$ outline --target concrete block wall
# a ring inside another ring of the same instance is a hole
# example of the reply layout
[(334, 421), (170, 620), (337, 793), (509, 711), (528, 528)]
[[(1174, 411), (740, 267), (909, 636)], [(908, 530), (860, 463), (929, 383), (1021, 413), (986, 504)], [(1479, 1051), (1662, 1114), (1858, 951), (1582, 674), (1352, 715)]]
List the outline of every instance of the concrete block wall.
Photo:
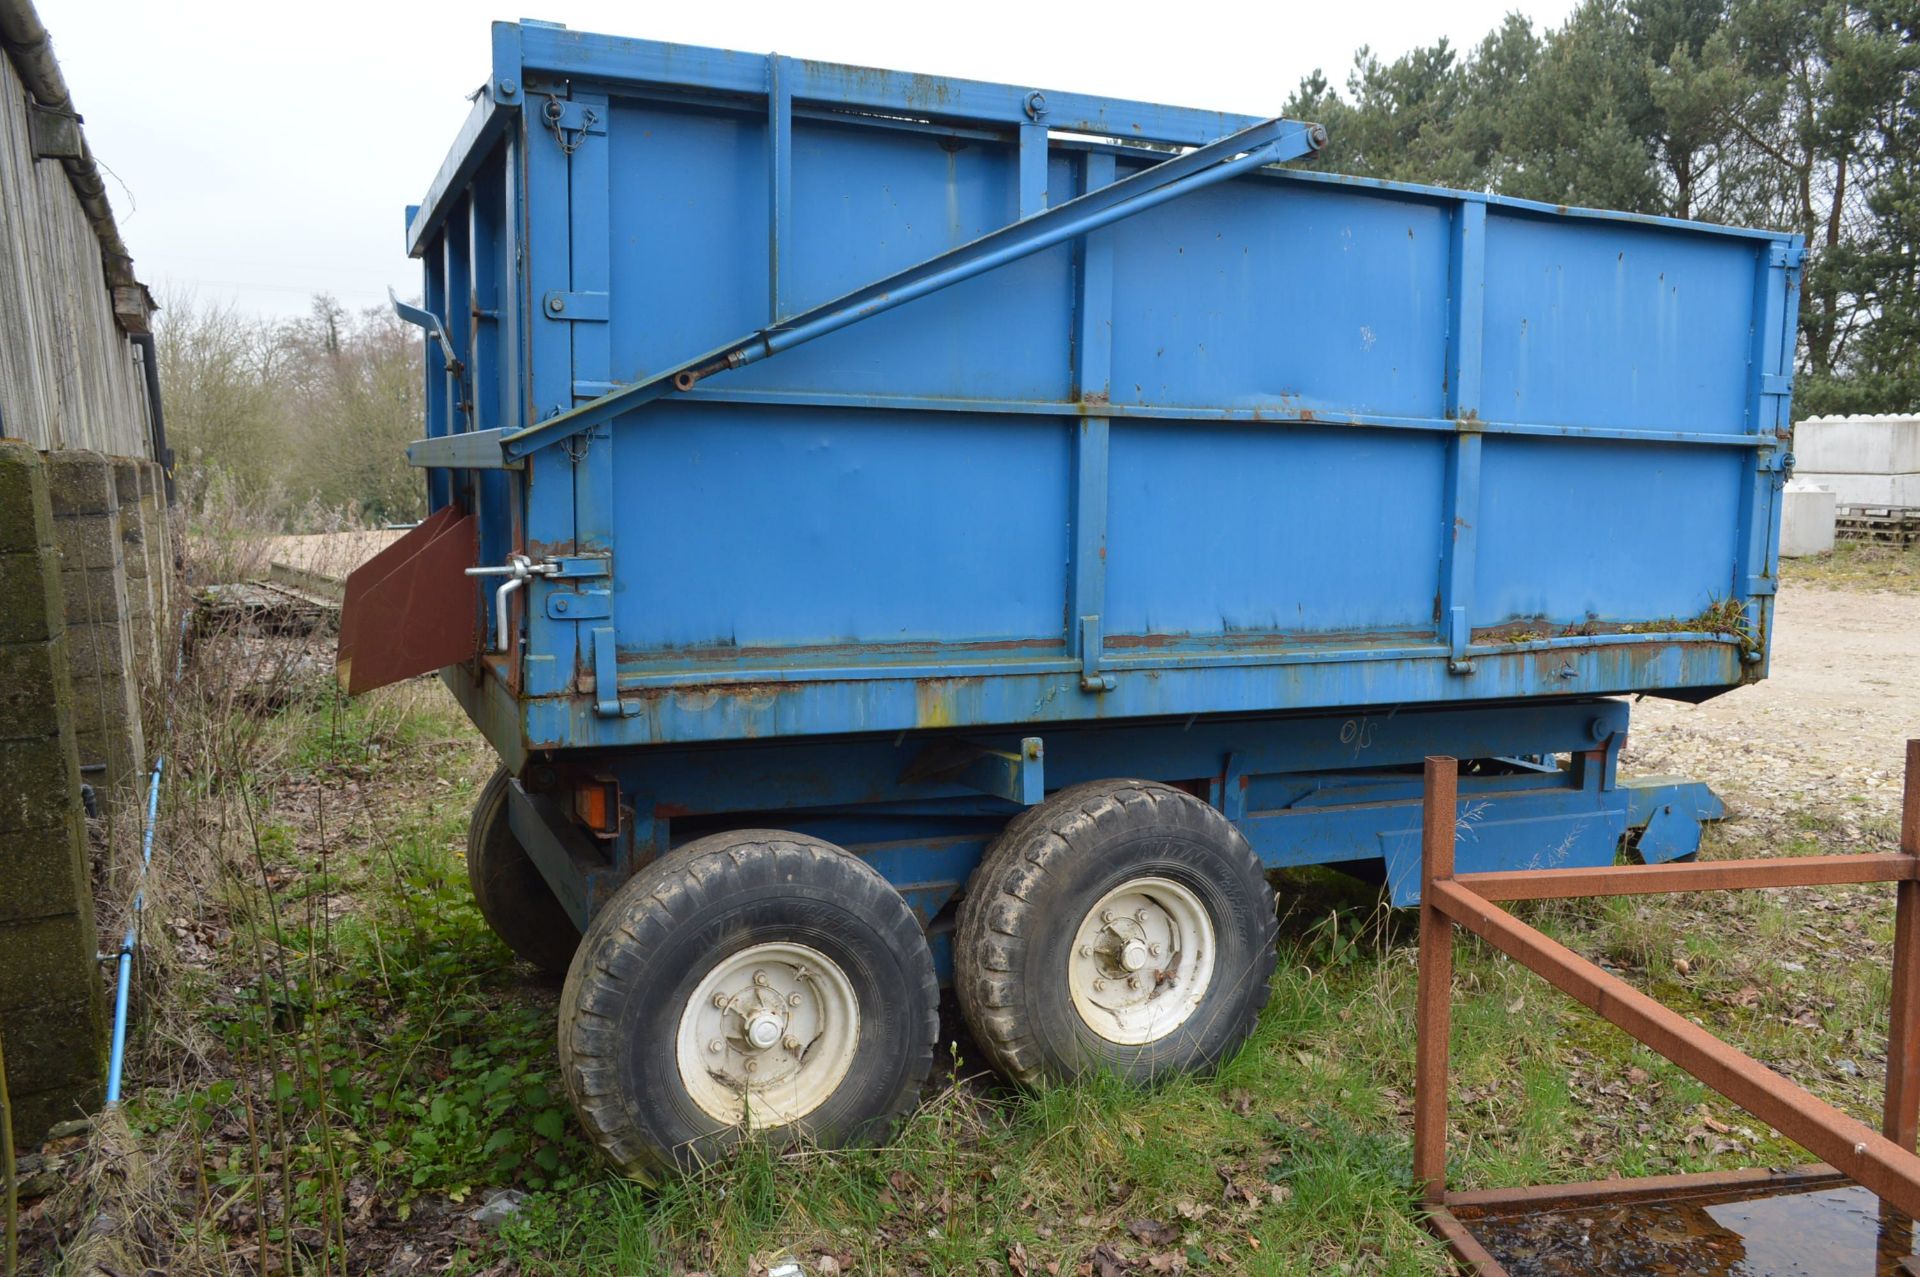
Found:
[(109, 816), (131, 818), (139, 811), (141, 782), (149, 765), (142, 714), (141, 693), (143, 671), (149, 678), (156, 661), (152, 648), (152, 622), (143, 557), (138, 578), (129, 573), (127, 534), (129, 520), (122, 515), (115, 463), (100, 454), (81, 449), (44, 453), (64, 600), (76, 741), (87, 777)]
[[(102, 1099), (106, 1021), (89, 871), (71, 667), (72, 637), (47, 466), (37, 452), (23, 443), (0, 439), (0, 597), (7, 605), (0, 609), (0, 1032), (5, 1038), (6, 1078), (17, 1145), (31, 1149), (52, 1123), (92, 1111)], [(110, 557), (96, 544), (97, 559)]]
[(143, 492), (143, 463), (133, 458), (115, 458), (111, 464), (120, 523), (127, 603), (127, 618), (132, 641), (132, 665), (138, 688), (152, 687), (161, 663), (159, 627), (154, 623), (159, 604), (154, 595), (154, 572), (148, 545), (148, 511)]

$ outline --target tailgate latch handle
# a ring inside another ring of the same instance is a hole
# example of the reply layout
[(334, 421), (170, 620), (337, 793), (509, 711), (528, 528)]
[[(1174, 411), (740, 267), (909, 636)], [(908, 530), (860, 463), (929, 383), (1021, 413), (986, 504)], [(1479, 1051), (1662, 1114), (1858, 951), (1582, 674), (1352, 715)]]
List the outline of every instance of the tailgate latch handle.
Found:
[(563, 564), (550, 560), (537, 562), (522, 554), (513, 554), (504, 565), (466, 568), (465, 574), (472, 577), (503, 576), (508, 578), (494, 591), (495, 653), (510, 653), (512, 646), (509, 635), (509, 607), (511, 596), (532, 578), (558, 576), (564, 571)]

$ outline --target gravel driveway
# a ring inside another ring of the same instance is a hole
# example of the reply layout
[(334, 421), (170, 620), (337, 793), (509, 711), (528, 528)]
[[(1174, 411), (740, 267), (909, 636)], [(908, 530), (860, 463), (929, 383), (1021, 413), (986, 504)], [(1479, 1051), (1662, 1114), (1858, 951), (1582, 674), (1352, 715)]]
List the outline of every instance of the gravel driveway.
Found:
[(1636, 704), (1622, 770), (1632, 774), (1673, 773), (1706, 780), (1728, 801), (1731, 817), (1755, 833), (1773, 832), (1794, 811), (1813, 811), (1857, 828), (1860, 821), (1897, 819), (1906, 739), (1920, 736), (1920, 594), (1837, 590), (1788, 582), (1778, 596), (1770, 678), (1697, 706), (1648, 697)]

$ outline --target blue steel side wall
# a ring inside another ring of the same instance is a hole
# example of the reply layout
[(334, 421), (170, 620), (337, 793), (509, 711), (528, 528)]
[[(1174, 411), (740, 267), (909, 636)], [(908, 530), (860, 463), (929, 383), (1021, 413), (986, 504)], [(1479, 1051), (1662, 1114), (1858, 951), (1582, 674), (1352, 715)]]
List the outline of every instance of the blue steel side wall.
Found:
[[(482, 485), (517, 487), (521, 545), (534, 552), (615, 551), (616, 616), (630, 719), (603, 721), (580, 699), (531, 702), (515, 737), (541, 747), (1155, 713), (1730, 686), (1746, 674), (1734, 635), (1645, 633), (1731, 596), (1747, 603), (1763, 651), (1771, 583), (1778, 389), (1748, 377), (1756, 351), (1679, 361), (1686, 340), (1790, 332), (1793, 277), (1779, 238), (1553, 212), (1471, 196), (1297, 174), (1262, 174), (1157, 210), (671, 400)], [(602, 121), (570, 157), (515, 109), (505, 130), (507, 225), (525, 237), (511, 350), (526, 370), (520, 422), (539, 420), (621, 381), (1142, 164), (1139, 155), (1045, 143), (1045, 132), (820, 118), (793, 93), (820, 80), (816, 66), (761, 61), (766, 104), (662, 102), (608, 80), (620, 61), (608, 55), (553, 83), (529, 67), (523, 98), (553, 87)], [(527, 592), (525, 694), (559, 699), (588, 691), (593, 627), (549, 617), (540, 583)], [(610, 297), (609, 322), (557, 318), (541, 307), (550, 292)], [(1069, 675), (1093, 665), (1136, 685), (1104, 696), (1081, 693)], [(551, 67), (564, 37), (528, 31)], [(1572, 630), (1635, 628), (1603, 641)]]
[[(614, 529), (623, 687), (885, 675), (888, 662), (1017, 675), (1009, 660), (1075, 656), (1088, 597), (1100, 598), (1101, 666), (1131, 662), (1431, 659), (1435, 641), (1463, 664), (1517, 636), (1579, 646), (1590, 631), (1681, 629), (1719, 600), (1747, 595), (1738, 567), (1748, 517), (1770, 511), (1755, 462), (1775, 440), (1752, 433), (1743, 349), (1770, 240), (1499, 208), (1460, 197), (1264, 175), (1186, 199), (1106, 231), (1112, 279), (1090, 324), (1086, 263), (1051, 251), (616, 422), (614, 489), (648, 496), (620, 507)], [(609, 110), (612, 365), (618, 378), (643, 376), (769, 318), (769, 128), (752, 115), (613, 98)], [(1020, 148), (998, 140), (821, 121), (792, 126), (792, 226), (774, 295), (799, 308), (1013, 219), (1022, 199)], [(1043, 169), (1048, 190), (1074, 191), (1090, 155), (1056, 148)], [(1108, 403), (1075, 395), (1093, 335), (1102, 343)], [(1098, 415), (1102, 491), (1084, 491), (1088, 418)], [(1419, 694), (1374, 667), (1363, 681), (1376, 701)], [(1647, 662), (1605, 691), (1657, 687), (1659, 662)], [(1683, 360), (1683, 333), (1701, 333), (1711, 360)], [(1077, 544), (1098, 524), (1098, 564)], [(1248, 701), (1227, 709), (1330, 702)]]

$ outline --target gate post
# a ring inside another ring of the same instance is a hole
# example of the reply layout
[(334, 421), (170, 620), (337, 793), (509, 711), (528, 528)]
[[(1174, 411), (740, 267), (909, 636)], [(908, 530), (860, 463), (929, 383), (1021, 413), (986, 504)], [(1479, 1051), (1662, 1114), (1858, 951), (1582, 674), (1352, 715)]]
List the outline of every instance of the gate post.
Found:
[[(1897, 885), (1897, 896), (1883, 1134), (1906, 1151), (1915, 1150), (1917, 1121), (1920, 1117), (1920, 968), (1920, 880), (1902, 880)], [(1907, 741), (1900, 846), (1901, 854), (1920, 857), (1920, 740)]]
[(1446, 1159), (1453, 925), (1435, 902), (1434, 883), (1453, 878), (1457, 803), (1457, 761), (1449, 757), (1427, 757), (1423, 792), (1422, 877), (1417, 1004), (1417, 1044), (1414, 1125), (1414, 1179), (1425, 1203), (1442, 1205), (1446, 1186)]

